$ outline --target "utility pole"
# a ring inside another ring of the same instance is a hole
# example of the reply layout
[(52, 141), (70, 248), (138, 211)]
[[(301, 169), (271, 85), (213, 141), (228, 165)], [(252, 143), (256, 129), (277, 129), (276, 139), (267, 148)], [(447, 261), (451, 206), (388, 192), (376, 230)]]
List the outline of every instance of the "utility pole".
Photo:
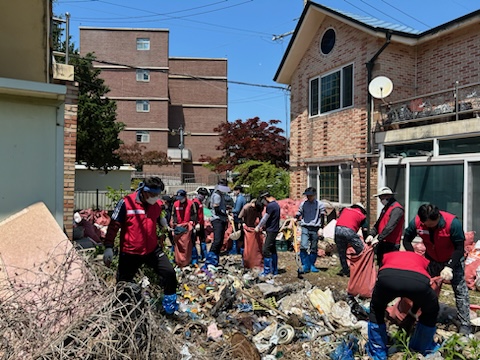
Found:
[(180, 142), (178, 146), (178, 147), (180, 150), (180, 176), (181, 181), (182, 185), (184, 181), (183, 174), (183, 158), (184, 140), (184, 130), (182, 125), (180, 125), (179, 129), (178, 129), (180, 137)]

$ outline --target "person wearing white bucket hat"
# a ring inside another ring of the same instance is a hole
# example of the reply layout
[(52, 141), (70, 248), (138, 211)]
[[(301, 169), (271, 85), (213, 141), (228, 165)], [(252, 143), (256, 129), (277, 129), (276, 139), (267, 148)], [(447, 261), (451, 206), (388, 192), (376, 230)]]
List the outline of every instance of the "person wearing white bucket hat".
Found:
[(393, 191), (388, 187), (381, 187), (378, 192), (374, 197), (378, 197), (383, 206), (383, 208), (378, 219), (373, 227), (370, 231), (370, 236), (367, 237), (366, 242), (370, 243), (376, 236), (378, 241), (376, 248), (377, 262), (378, 266), (381, 266), (384, 254), (390, 252), (399, 250), (400, 246), (401, 238), (404, 226), (404, 210), (400, 203), (395, 199)]

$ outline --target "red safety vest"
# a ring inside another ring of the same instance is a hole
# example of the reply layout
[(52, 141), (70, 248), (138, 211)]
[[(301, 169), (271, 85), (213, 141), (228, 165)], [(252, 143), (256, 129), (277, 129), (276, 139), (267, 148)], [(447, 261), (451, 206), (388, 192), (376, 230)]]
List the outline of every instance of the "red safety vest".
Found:
[(451, 239), (450, 234), (451, 223), (456, 216), (452, 214), (442, 211), (439, 212), (445, 221), (445, 227), (441, 228), (437, 227), (434, 231), (434, 243), (431, 242), (429, 229), (422, 223), (417, 215), (415, 218), (415, 222), (417, 233), (423, 240), (428, 256), (437, 262), (446, 262), (450, 259), (454, 249), (454, 245)]
[(194, 203), (198, 204), (197, 222), (198, 224), (203, 225), (204, 225), (205, 220), (204, 219), (203, 204), (198, 198), (194, 198), (193, 201)]
[(182, 224), (190, 221), (191, 217), (191, 210), (193, 203), (191, 200), (187, 199), (184, 203), (181, 203), (179, 199), (174, 202), (174, 209), (176, 213), (176, 217), (177, 221), (178, 224)]
[[(400, 244), (404, 223), (404, 215), (401, 219), (397, 224), (395, 228), (384, 240), (384, 241), (392, 243), (398, 245)], [(403, 207), (396, 201), (388, 207), (378, 225), (378, 234), (381, 234), (383, 230), (386, 226), (390, 218), (391, 211), (395, 208), (399, 208), (403, 209)]]
[(361, 224), (366, 218), (360, 209), (347, 207), (343, 209), (337, 221), (336, 226), (342, 226), (347, 227), (351, 229), (356, 233), (359, 229)]
[(424, 275), (430, 278), (430, 276), (427, 270), (429, 260), (422, 256), (414, 252), (410, 251), (398, 251), (394, 252), (390, 252), (383, 255), (383, 266), (378, 270), (382, 270), (388, 268), (396, 269), (413, 271)]
[(126, 218), (122, 226), (120, 238), (120, 246), (121, 252), (132, 254), (143, 255), (149, 254), (155, 250), (157, 246), (156, 224), (161, 212), (160, 206), (156, 203), (145, 208), (143, 204), (136, 201), (137, 191), (124, 198), (126, 210)]

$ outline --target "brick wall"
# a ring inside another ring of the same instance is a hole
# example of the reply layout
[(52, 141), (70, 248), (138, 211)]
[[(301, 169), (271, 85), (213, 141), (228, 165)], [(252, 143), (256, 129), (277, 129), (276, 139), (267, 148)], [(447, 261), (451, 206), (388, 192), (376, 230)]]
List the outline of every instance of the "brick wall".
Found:
[[(178, 129), (181, 125), (187, 133), (196, 133), (185, 137), (185, 147), (192, 151), (193, 162), (199, 161), (200, 155), (219, 156), (220, 152), (214, 148), (218, 145), (218, 138), (205, 133), (212, 133), (214, 127), (227, 120), (227, 59), (195, 58), (168, 58), (168, 31), (166, 30), (116, 29), (80, 28), (81, 53), (94, 52), (98, 59), (139, 67), (158, 67), (162, 69), (150, 69), (150, 82), (136, 82), (136, 69), (113, 69), (110, 65), (96, 64), (102, 68), (101, 76), (112, 90), (107, 94), (117, 102), (117, 120), (123, 122), (128, 128), (158, 129), (163, 130), (150, 130), (150, 142), (141, 144), (146, 146), (146, 150), (153, 150), (167, 152), (168, 147), (177, 148), (179, 143), (179, 135), (169, 135), (167, 129)], [(185, 163), (184, 172), (194, 172), (200, 176), (210, 175), (210, 171), (200, 165)], [(136, 112), (136, 100), (139, 98), (150, 101), (150, 113)], [(136, 51), (136, 38), (150, 38), (150, 51)], [(147, 166), (143, 170), (152, 171), (178, 173), (177, 165), (166, 167)], [(124, 131), (119, 137), (127, 144), (136, 142), (135, 131)], [(195, 77), (208, 77), (202, 79)]]
[(67, 86), (67, 93), (65, 103), (64, 128), (64, 220), (64, 226), (67, 236), (71, 239), (73, 239), (73, 224), (74, 202), (75, 174), (76, 147), (77, 129), (78, 89), (78, 84), (73, 82), (57, 81), (55, 82)]
[[(304, 160), (313, 157), (312, 165), (324, 165), (347, 161), (353, 165), (352, 181), (353, 187), (352, 202), (366, 202), (366, 175), (367, 161), (365, 157), (367, 146), (367, 77), (366, 64), (386, 41), (375, 37), (327, 17), (321, 25), (293, 75), (291, 83), (291, 119), (290, 160), (291, 166), (290, 189), (292, 198), (299, 198), (307, 183), (306, 170), (309, 164)], [(390, 43), (377, 59), (373, 69), (372, 78), (382, 75), (389, 77), (394, 82), (394, 92), (388, 97), (388, 101), (395, 101), (431, 92), (445, 90), (454, 86), (455, 81), (459, 81), (460, 85), (479, 82), (480, 44), (480, 24), (476, 23), (447, 35), (440, 33), (414, 47), (394, 42)], [(319, 75), (323, 75), (352, 63), (354, 67), (354, 108), (309, 118), (308, 113), (309, 89), (309, 80)], [(332, 27), (336, 33), (336, 45), (330, 54), (324, 56), (319, 50), (319, 43), (324, 31)], [(377, 159), (373, 156), (370, 169), (371, 194), (375, 193), (377, 186)], [(376, 217), (376, 200), (372, 197), (370, 209), (371, 219)], [(374, 112), (378, 110), (381, 100), (374, 100)], [(357, 154), (356, 158), (349, 159), (352, 154)], [(375, 145), (371, 149), (375, 153)], [(342, 157), (347, 160), (337, 160)]]

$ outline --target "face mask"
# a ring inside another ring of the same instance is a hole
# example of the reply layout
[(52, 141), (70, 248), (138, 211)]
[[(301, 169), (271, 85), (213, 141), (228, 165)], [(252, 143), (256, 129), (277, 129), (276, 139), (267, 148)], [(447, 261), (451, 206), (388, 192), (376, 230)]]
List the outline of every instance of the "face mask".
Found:
[(268, 206), (268, 201), (266, 200), (262, 200), (262, 204), (266, 206), (267, 204)]
[(147, 203), (151, 205), (155, 204), (159, 199), (160, 201), (160, 196), (155, 196), (157, 197), (151, 197), (147, 199), (146, 200)]
[(187, 198), (182, 198), (180, 201), (180, 203), (185, 203), (186, 199)]
[(198, 200), (202, 202), (205, 198), (205, 196), (200, 194), (198, 194), (197, 197)]
[(388, 201), (388, 199), (384, 199), (382, 200), (381, 201), (382, 205), (385, 206), (387, 205)]

